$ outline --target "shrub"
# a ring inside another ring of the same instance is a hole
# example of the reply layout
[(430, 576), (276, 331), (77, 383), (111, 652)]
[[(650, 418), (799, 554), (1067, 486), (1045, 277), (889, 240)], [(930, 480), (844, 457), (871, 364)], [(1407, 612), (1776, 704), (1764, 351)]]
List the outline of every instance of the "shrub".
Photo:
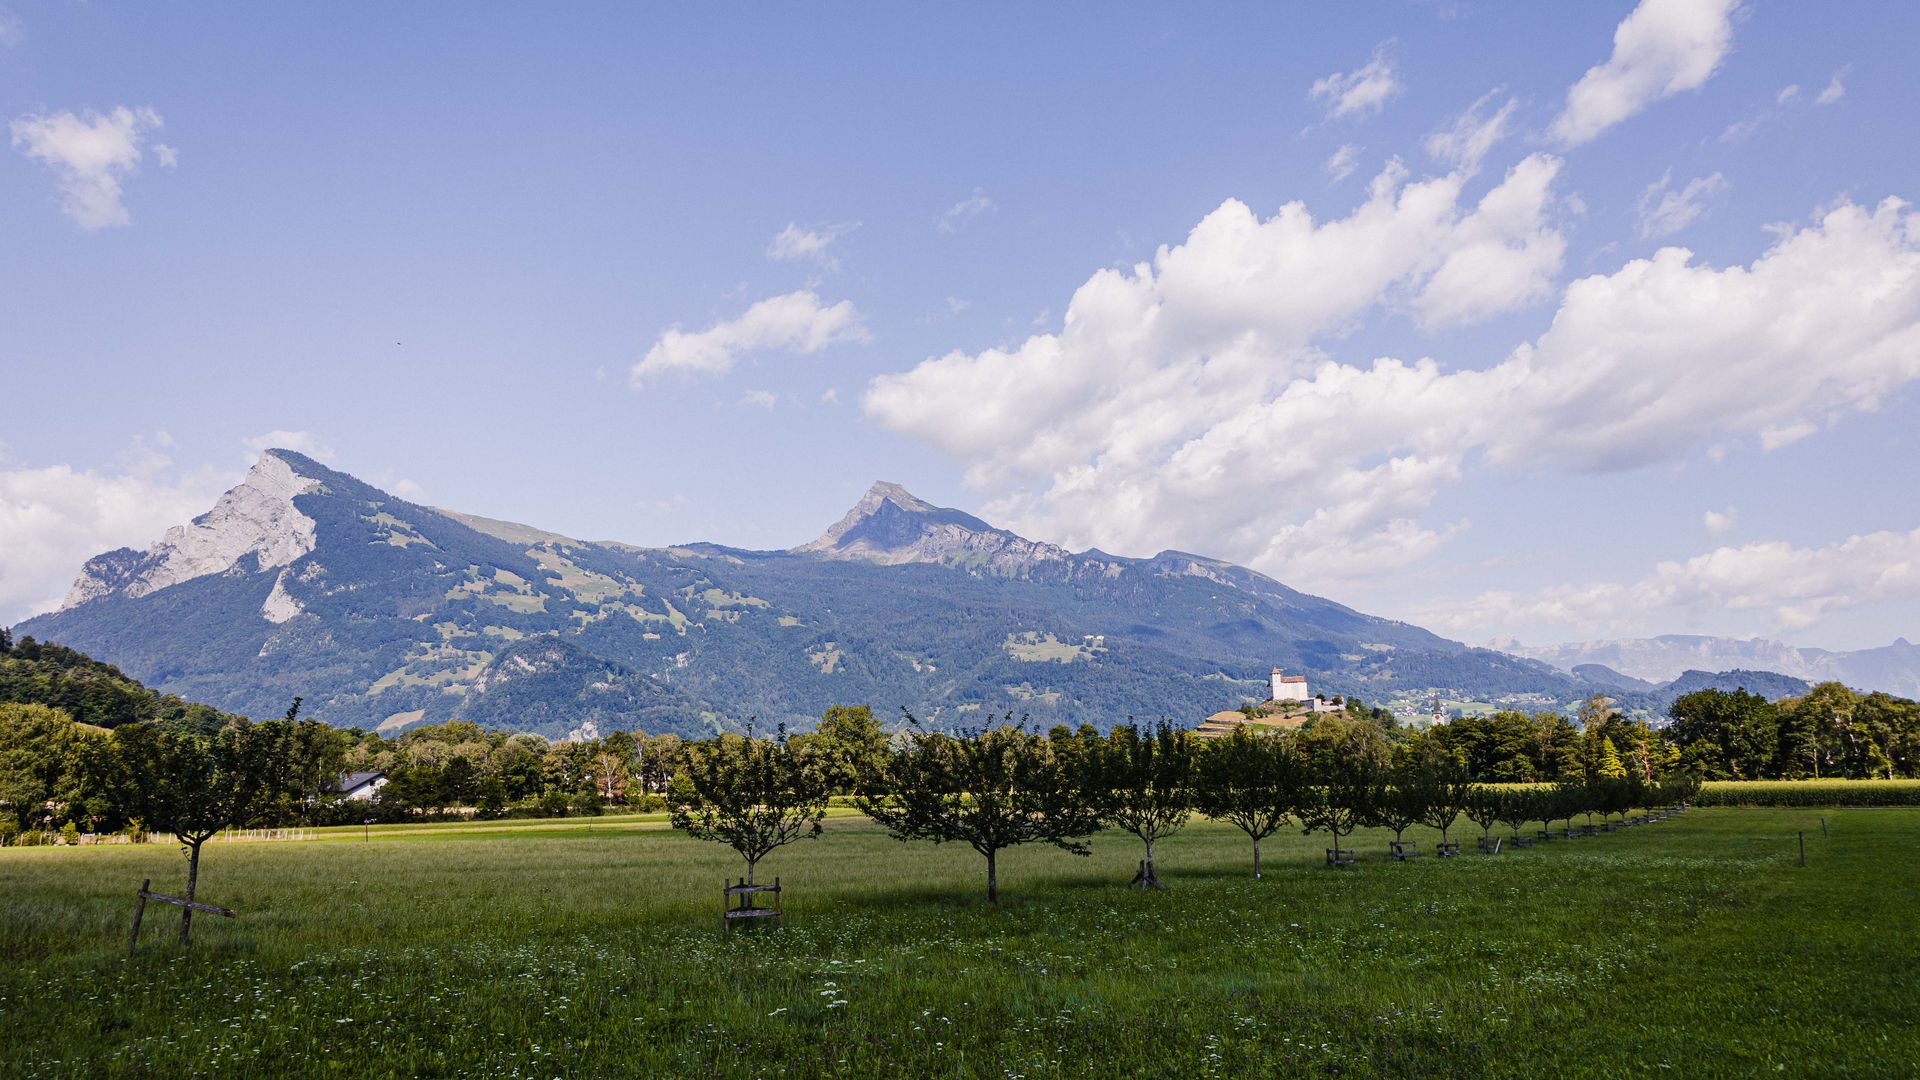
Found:
[(78, 846), (80, 833), (76, 823), (69, 821), (63, 825), (60, 831), (61, 842), (68, 846)]

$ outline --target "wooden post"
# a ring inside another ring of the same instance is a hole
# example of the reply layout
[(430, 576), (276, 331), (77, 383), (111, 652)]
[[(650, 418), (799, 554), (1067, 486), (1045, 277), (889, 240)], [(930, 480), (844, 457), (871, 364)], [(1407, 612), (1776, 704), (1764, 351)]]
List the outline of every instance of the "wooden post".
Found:
[(1823, 816), (1821, 819), (1822, 834), (1824, 839), (1828, 837), (1828, 832), (1826, 820)]
[(1805, 847), (1805, 836), (1804, 831), (1798, 833), (1799, 847), (1799, 865), (1802, 867), (1806, 866)]
[(128, 941), (127, 955), (130, 960), (134, 956), (150, 885), (150, 879), (144, 879), (137, 894), (136, 908)]

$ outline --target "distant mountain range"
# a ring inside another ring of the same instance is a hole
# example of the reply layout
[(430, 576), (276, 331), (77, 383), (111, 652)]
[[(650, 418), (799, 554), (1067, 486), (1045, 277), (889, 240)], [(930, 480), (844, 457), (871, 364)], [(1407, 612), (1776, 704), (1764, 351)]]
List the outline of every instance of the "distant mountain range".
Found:
[(1372, 699), (1431, 690), (1544, 705), (1577, 701), (1598, 685), (1543, 662), (1450, 641), (1413, 625), (1367, 615), (1229, 563), (1172, 550), (1139, 560), (1033, 542), (962, 512), (929, 505), (895, 484), (878, 483), (821, 538), (788, 551), (749, 551), (705, 543), (659, 548), (577, 540), (551, 531), (410, 503), (289, 450), (271, 450), (211, 510), (144, 550), (109, 551), (88, 561), (61, 610), (23, 622), (16, 632), (77, 647), (163, 691), (256, 717), (277, 715), (299, 694), (308, 714), (339, 725), (392, 729), (455, 718), (559, 736), (589, 724), (700, 735), (746, 722), (806, 724), (830, 703), (865, 702), (886, 713), (906, 705), (935, 723), (964, 725), (1010, 709), (1044, 722), (1111, 724), (1128, 716), (1192, 719), (1263, 696), (1271, 667), (1310, 675), (1315, 691)]
[(1774, 700), (1807, 693), (1811, 688), (1808, 681), (1774, 672), (1736, 669), (1714, 673), (1690, 668), (1668, 682), (1656, 683), (1626, 675), (1600, 664), (1579, 664), (1572, 669), (1572, 674), (1605, 691), (1654, 698), (1663, 712), (1680, 696), (1697, 691), (1711, 689), (1729, 692), (1742, 690)]
[(1902, 638), (1887, 646), (1848, 652), (1796, 647), (1764, 639), (1744, 639), (1689, 635), (1666, 635), (1652, 638), (1592, 641), (1537, 647), (1501, 642), (1498, 647), (1512, 654), (1542, 660), (1575, 674), (1595, 664), (1615, 673), (1651, 683), (1666, 683), (1689, 671), (1726, 672), (1733, 669), (1778, 673), (1811, 683), (1834, 680), (1862, 690), (1881, 690), (1908, 698), (1920, 697), (1920, 648)]

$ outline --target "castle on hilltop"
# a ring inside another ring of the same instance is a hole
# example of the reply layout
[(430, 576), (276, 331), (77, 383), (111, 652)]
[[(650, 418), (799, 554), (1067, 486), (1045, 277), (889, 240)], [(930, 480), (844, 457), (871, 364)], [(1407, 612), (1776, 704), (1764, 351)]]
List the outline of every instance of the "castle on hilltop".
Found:
[(1276, 701), (1294, 701), (1305, 702), (1311, 699), (1306, 675), (1287, 675), (1278, 667), (1273, 667), (1270, 677), (1270, 699)]

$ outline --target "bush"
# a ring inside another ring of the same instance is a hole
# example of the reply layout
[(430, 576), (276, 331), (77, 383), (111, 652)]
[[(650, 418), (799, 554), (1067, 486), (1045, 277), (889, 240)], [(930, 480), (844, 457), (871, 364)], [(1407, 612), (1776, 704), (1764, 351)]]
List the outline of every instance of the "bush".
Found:
[(69, 821), (63, 825), (60, 831), (61, 842), (68, 846), (78, 846), (80, 833), (76, 823)]
[(1920, 780), (1894, 780), (1713, 781), (1705, 783), (1692, 801), (1697, 806), (1780, 807), (1861, 807), (1920, 806)]

